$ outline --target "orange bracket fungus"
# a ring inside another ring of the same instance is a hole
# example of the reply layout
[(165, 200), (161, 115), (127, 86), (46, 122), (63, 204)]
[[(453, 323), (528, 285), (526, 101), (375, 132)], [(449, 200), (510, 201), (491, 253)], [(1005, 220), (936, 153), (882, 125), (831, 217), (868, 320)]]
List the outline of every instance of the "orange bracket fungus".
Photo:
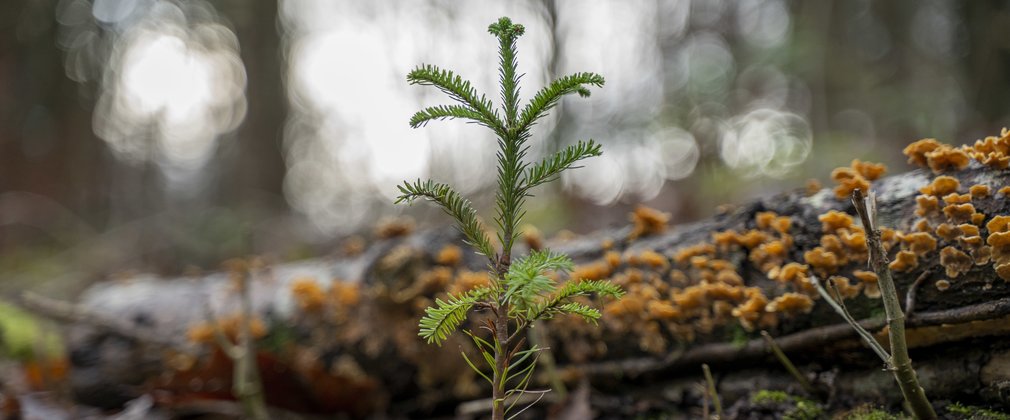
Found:
[(971, 257), (957, 249), (949, 246), (942, 249), (940, 253), (940, 263), (945, 268), (947, 277), (956, 278), (970, 269), (974, 263)]
[(632, 230), (627, 239), (632, 240), (645, 236), (662, 232), (666, 230), (668, 222), (670, 218), (670, 214), (643, 206), (638, 206), (631, 214), (630, 218), (633, 224)]

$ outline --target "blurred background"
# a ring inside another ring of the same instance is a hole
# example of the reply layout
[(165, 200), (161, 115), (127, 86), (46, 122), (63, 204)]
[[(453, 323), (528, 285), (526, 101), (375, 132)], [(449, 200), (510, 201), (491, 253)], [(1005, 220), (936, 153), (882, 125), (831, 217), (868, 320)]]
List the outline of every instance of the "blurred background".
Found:
[(796, 2), (779, 0), (423, 2), (295, 0), (9, 0), (0, 5), (0, 293), (31, 287), (56, 296), (71, 295), (86, 283), (133, 269), (170, 275), (215, 267), (226, 258), (257, 253), (284, 260), (329, 254), (344, 236), (369, 231), (380, 218), (410, 216), (422, 227), (449, 223), (432, 205), (392, 206), (399, 181), (427, 177), (452, 183), (485, 210), (492, 203), (494, 140), (483, 127), (449, 121), (414, 130), (406, 123), (414, 111), (446, 101), (436, 89), (407, 85), (404, 75), (421, 62), (455, 70), (497, 101), (497, 46), (486, 26), (504, 14), (528, 28), (518, 44), (524, 100), (555, 77), (580, 70), (603, 74), (608, 82), (589, 99), (571, 98), (538, 125), (531, 154), (534, 159), (582, 138), (602, 142), (605, 153), (536, 195), (526, 219), (549, 235), (561, 229), (583, 232), (624, 224), (631, 207), (641, 202), (671, 213), (676, 223), (710, 216), (715, 206), (802, 187), (808, 178), (827, 179), (830, 169), (856, 158), (887, 163), (893, 174), (908, 169), (900, 152), (902, 145), (926, 136), (958, 144), (997, 132), (1010, 121), (1010, 6), (1006, 1), (836, 1)]

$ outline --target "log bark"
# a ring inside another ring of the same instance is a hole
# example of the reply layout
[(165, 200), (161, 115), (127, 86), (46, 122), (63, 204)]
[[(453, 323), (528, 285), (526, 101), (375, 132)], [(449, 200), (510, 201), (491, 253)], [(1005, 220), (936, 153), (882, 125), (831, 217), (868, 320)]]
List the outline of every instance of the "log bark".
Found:
[[(310, 397), (294, 411), (423, 417), (449, 414), (462, 402), (486, 397), (487, 391), (459, 358), (459, 349), (468, 350), (464, 340), (452, 340), (441, 348), (425, 345), (416, 336), (421, 309), (446, 288), (432, 273), (438, 266), (453, 273), (486, 270), (486, 260), (465, 250), (458, 265), (440, 263), (438, 255), (447, 245), (461, 245), (459, 234), (448, 227), (370, 241), (361, 253), (344, 253), (328, 258), (277, 264), (253, 284), (252, 307), (270, 327), (261, 347), (281, 364), (309, 377), (301, 381)], [(656, 412), (687, 414), (700, 409), (701, 363), (711, 366), (728, 414), (746, 404), (746, 391), (761, 388), (796, 388), (757, 332), (732, 322), (713, 326), (696, 319), (664, 324), (648, 317), (643, 306), (638, 314), (615, 316), (605, 310), (603, 329), (585, 328), (567, 319), (545, 324), (559, 369), (558, 379), (574, 383), (588, 379), (596, 392), (590, 400), (598, 414), (617, 416)], [(923, 271), (933, 273), (917, 288), (907, 324), (910, 353), (927, 394), (933, 402), (954, 400), (1010, 408), (1010, 286), (997, 276), (991, 264), (975, 265), (957, 278), (948, 278), (937, 257), (939, 248), (954, 244), (941, 239), (937, 248), (921, 257), (917, 269), (894, 274), (900, 297)], [(789, 233), (794, 243), (782, 262), (804, 262), (804, 252), (819, 246), (824, 233), (818, 216), (832, 210), (855, 214), (849, 201), (826, 189), (809, 196), (800, 190), (763, 198), (704, 220), (629, 240), (632, 226), (601, 230), (581, 237), (547, 240), (546, 247), (570, 254), (579, 265), (598, 263), (609, 250), (622, 254), (621, 264), (610, 273), (616, 277), (637, 270), (646, 277), (658, 274), (674, 293), (687, 285), (671, 284), (670, 266), (634, 264), (627, 259), (651, 250), (669, 256), (692, 245), (711, 242), (713, 233), (731, 230), (742, 232), (756, 228), (755, 216), (762, 211), (792, 217)], [(827, 401), (832, 407), (848, 407), (864, 401), (899, 408), (900, 392), (869, 350), (861, 345), (854, 331), (824, 303), (816, 300), (811, 313), (778, 317), (778, 324), (766, 327), (792, 361), (832, 397)], [(238, 301), (224, 273), (169, 279), (146, 276), (94, 285), (80, 299), (79, 306), (95, 313), (118, 318), (187, 349), (193, 326), (202, 323), (205, 303), (220, 317), (236, 311)], [(171, 388), (174, 367), (159, 346), (144, 345), (144, 337), (130, 337), (99, 323), (71, 329), (74, 390), (84, 403), (113, 407), (149, 390)], [(915, 195), (936, 176), (928, 171), (917, 170), (875, 181), (880, 225), (910, 232), (920, 217), (915, 215)], [(966, 170), (947, 174), (959, 178), (962, 191), (975, 184), (990, 185), (992, 196), (973, 200), (975, 208), (989, 219), (1010, 213), (1010, 205), (996, 190), (1010, 183), (1008, 173), (973, 165)], [(362, 299), (342, 307), (328, 300), (323, 309), (313, 310), (291, 290), (296, 281), (312, 278), (326, 291), (334, 284), (359, 285)], [(774, 280), (749, 259), (747, 248), (719, 249), (717, 257), (730, 262), (747, 287), (760, 287), (770, 299), (792, 289)], [(884, 325), (880, 301), (860, 296), (846, 302), (855, 317), (871, 332), (879, 332)], [(146, 369), (108, 369), (122, 362), (124, 351), (133, 360), (143, 360)], [(865, 268), (865, 261), (852, 261), (838, 270), (841, 275)], [(933, 285), (938, 279), (948, 279), (951, 287), (942, 291)], [(264, 377), (265, 392), (271, 404), (270, 378)], [(930, 217), (934, 228), (943, 219), (943, 213)], [(671, 259), (672, 269), (691, 270)], [(323, 384), (342, 384), (335, 389), (322, 389)], [(653, 322), (659, 329), (642, 329)], [(982, 238), (989, 234), (982, 223)], [(319, 399), (341, 403), (326, 405)]]

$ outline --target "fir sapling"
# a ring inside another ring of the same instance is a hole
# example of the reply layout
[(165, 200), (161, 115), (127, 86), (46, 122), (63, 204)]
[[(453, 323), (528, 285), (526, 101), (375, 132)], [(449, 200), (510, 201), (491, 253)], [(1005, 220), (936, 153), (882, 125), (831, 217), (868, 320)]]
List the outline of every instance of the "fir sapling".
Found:
[[(537, 320), (548, 319), (558, 314), (572, 314), (595, 324), (602, 314), (598, 310), (574, 300), (577, 296), (595, 295), (620, 299), (624, 290), (608, 281), (572, 279), (559, 286), (552, 278), (551, 273), (563, 275), (571, 272), (574, 262), (566, 255), (548, 250), (534, 251), (513, 260), (512, 251), (524, 212), (523, 207), (533, 188), (557, 179), (560, 173), (575, 166), (580, 160), (601, 155), (601, 146), (591, 140), (578, 142), (536, 163), (526, 162), (532, 126), (560, 101), (563, 96), (574, 93), (584, 97), (590, 96), (589, 87), (603, 87), (604, 77), (593, 73), (577, 73), (557, 79), (535, 94), (529, 102), (520, 110), (516, 52), (516, 41), (525, 28), (504, 16), (487, 28), (499, 41), (499, 70), (502, 106), (499, 110), (469, 82), (452, 72), (429, 65), (421, 65), (407, 75), (409, 84), (436, 86), (456, 103), (423, 109), (410, 118), (410, 126), (417, 128), (433, 120), (462, 119), (482, 125), (492, 130), (497, 136), (497, 190), (495, 200), (498, 250), (491, 242), (470, 202), (446, 184), (427, 181), (406, 182), (399, 187), (401, 194), (396, 202), (411, 202), (419, 198), (435, 202), (454, 218), (467, 243), (487, 259), (492, 281), (490, 285), (436, 300), (419, 323), (419, 335), (429, 343), (441, 344), (465, 322), (471, 310), (487, 311), (492, 316), (474, 329), (464, 329), (482, 355), (474, 361), (463, 352), (464, 361), (490, 384), (492, 389), (492, 419), (500, 420), (515, 407), (523, 394), (537, 394), (541, 398), (546, 391), (529, 391), (528, 387), (541, 347), (524, 348), (526, 330)], [(480, 330), (491, 334), (483, 337)]]

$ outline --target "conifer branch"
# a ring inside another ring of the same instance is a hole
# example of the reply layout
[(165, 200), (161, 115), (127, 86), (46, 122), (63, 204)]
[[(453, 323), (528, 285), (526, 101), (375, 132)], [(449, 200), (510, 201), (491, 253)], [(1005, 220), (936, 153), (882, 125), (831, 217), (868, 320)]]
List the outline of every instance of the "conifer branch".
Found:
[(414, 114), (410, 119), (409, 123), (412, 128), (417, 128), (425, 125), (432, 120), (459, 119), (465, 119), (492, 129), (496, 129), (497, 122), (493, 120), (488, 120), (486, 116), (470, 107), (463, 105), (440, 105), (426, 108)]
[(549, 85), (540, 90), (527, 105), (524, 109), (519, 119), (519, 131), (527, 130), (557, 104), (563, 96), (574, 93), (582, 97), (589, 97), (591, 93), (586, 85), (601, 87), (605, 84), (605, 79), (596, 73), (583, 72), (565, 76), (554, 81)]
[(461, 196), (448, 185), (428, 180), (423, 182), (418, 180), (413, 184), (406, 182), (398, 187), (401, 194), (394, 203), (405, 202), (409, 203), (418, 198), (423, 198), (437, 203), (442, 206), (444, 210), (456, 220), (459, 228), (466, 238), (466, 242), (475, 247), (478, 252), (488, 257), (492, 264), (494, 263), (494, 250), (477, 217), (476, 212), (469, 201)]
[(482, 115), (484, 120), (494, 123), (490, 126), (497, 132), (505, 134), (505, 127), (494, 110), (491, 102), (483, 95), (479, 95), (470, 82), (448, 70), (444, 70), (432, 65), (422, 65), (409, 73), (407, 79), (410, 84), (435, 86), (455, 100)]
[(436, 299), (435, 306), (426, 308), (425, 315), (419, 322), (420, 331), (418, 335), (426, 340), (429, 344), (434, 343), (440, 346), (451, 333), (455, 331), (465, 319), (470, 309), (479, 301), (493, 294), (493, 289), (486, 287), (471, 290), (459, 296), (449, 295), (446, 300)]
[(542, 184), (555, 180), (564, 170), (577, 168), (574, 164), (578, 161), (592, 157), (599, 156), (602, 154), (600, 145), (591, 140), (585, 141), (580, 141), (573, 145), (571, 145), (536, 164), (527, 168), (523, 182), (523, 187), (525, 191)]
[(601, 316), (601, 314), (599, 310), (590, 307), (586, 305), (575, 302), (570, 302), (556, 307), (557, 312), (570, 314), (580, 316), (587, 322), (589, 322), (595, 325)]
[(565, 312), (561, 309), (571, 298), (592, 294), (602, 297), (609, 297), (618, 299), (624, 295), (624, 291), (620, 287), (606, 280), (590, 280), (574, 281), (570, 280), (553, 295), (536, 305), (529, 313), (527, 317), (530, 322), (541, 319), (549, 319), (559, 312)]
[(511, 265), (508, 273), (505, 277), (506, 292), (505, 299), (510, 302), (513, 310), (523, 312), (531, 306), (536, 298), (546, 293), (553, 292), (555, 288), (555, 282), (545, 275), (550, 271), (562, 272), (567, 273), (573, 268), (573, 262), (567, 255), (556, 253), (549, 250), (535, 251), (522, 258), (518, 259)]

